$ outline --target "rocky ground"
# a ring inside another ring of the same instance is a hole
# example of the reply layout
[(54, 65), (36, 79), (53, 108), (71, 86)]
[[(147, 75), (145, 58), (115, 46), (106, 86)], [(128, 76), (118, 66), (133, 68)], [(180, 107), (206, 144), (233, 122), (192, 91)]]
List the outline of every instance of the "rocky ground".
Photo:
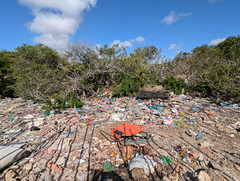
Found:
[[(199, 180), (203, 181), (214, 180), (240, 180), (240, 105), (223, 103), (218, 105), (206, 99), (198, 98), (183, 95), (177, 96), (173, 95), (167, 100), (137, 100), (127, 97), (116, 99), (108, 99), (108, 93), (89, 99), (84, 99), (85, 105), (80, 109), (74, 108), (61, 111), (52, 111), (50, 115), (44, 113), (41, 109), (43, 105), (30, 101), (25, 101), (21, 99), (2, 99), (0, 103), (0, 143), (1, 147), (20, 145), (24, 153), (21, 159), (14, 158), (13, 163), (1, 170), (0, 175), (0, 180), (96, 180)], [(110, 135), (113, 127), (126, 123), (141, 125), (143, 129), (142, 133), (148, 135), (144, 142), (136, 143), (137, 137), (121, 138), (122, 143), (131, 142), (128, 146), (123, 145)], [(1, 154), (0, 165), (3, 159)], [(143, 162), (138, 160), (143, 158)]]

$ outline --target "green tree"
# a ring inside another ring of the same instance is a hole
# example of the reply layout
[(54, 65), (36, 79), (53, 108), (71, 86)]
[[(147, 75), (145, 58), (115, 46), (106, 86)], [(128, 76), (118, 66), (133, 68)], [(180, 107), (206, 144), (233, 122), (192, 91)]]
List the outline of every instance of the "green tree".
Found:
[(192, 80), (190, 81), (192, 86), (197, 88), (197, 90), (202, 92), (206, 95), (210, 95), (214, 97), (220, 97), (221, 99), (239, 101), (240, 99), (240, 93), (239, 95), (240, 85), (238, 81), (236, 77), (240, 75), (240, 61), (238, 57), (239, 55), (239, 47), (240, 37), (228, 37), (225, 41), (221, 43), (217, 46), (212, 46), (204, 45), (200, 47), (195, 48), (191, 57), (191, 64), (190, 68)]
[(240, 37), (239, 35), (235, 37), (231, 36), (229, 37), (224, 41), (222, 42), (217, 45), (217, 48), (220, 48), (222, 51), (227, 61), (228, 60), (240, 61)]
[(14, 82), (13, 78), (11, 74), (12, 73), (11, 66), (11, 57), (13, 56), (13, 52), (8, 51), (4, 50), (1, 51), (0, 52), (0, 97), (13, 97), (14, 95), (14, 89), (13, 91), (12, 87), (14, 83)]
[(71, 44), (68, 51), (66, 51), (66, 59), (71, 60), (70, 67), (67, 68), (68, 73), (69, 81), (74, 90), (77, 90), (78, 93), (81, 94), (91, 95), (100, 88), (105, 86), (107, 87), (112, 84), (116, 74), (119, 69), (119, 60), (121, 57), (124, 50), (117, 47), (116, 46), (109, 48), (105, 45), (104, 47), (98, 48), (92, 46), (84, 42), (78, 42), (74, 44)]
[(23, 46), (17, 47), (15, 53), (13, 60), (13, 75), (15, 79), (15, 84), (14, 89), (17, 95), (24, 98), (28, 98), (42, 101), (47, 99), (55, 94), (64, 94), (67, 88), (68, 84), (66, 80), (66, 77), (63, 70), (58, 66), (63, 65), (68, 63), (62, 59), (57, 52), (48, 47), (41, 44), (37, 44), (33, 46), (31, 45), (23, 44)]

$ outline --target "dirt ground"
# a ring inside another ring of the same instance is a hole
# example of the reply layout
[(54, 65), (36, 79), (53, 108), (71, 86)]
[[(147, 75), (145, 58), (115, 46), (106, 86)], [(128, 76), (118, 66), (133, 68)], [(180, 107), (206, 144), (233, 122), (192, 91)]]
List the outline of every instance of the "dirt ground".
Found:
[[(0, 143), (2, 147), (9, 144), (23, 142), (24, 144), (21, 148), (26, 152), (24, 158), (15, 161), (0, 171), (0, 180), (127, 180), (240, 180), (240, 135), (239, 131), (240, 125), (240, 108), (238, 104), (218, 105), (206, 99), (172, 95), (168, 100), (136, 100), (131, 98), (107, 99), (107, 93), (90, 100), (85, 99), (85, 106), (80, 109), (73, 108), (63, 111), (53, 111), (47, 116), (41, 109), (42, 105), (31, 101), (25, 101), (21, 99), (2, 99), (0, 106)], [(141, 133), (148, 135), (148, 140), (137, 144), (133, 140), (141, 139), (135, 136), (122, 138), (121, 143), (132, 142), (128, 146), (120, 144), (118, 140), (111, 136), (111, 129), (126, 122), (142, 126), (143, 130)], [(130, 166), (138, 156), (144, 156), (156, 164), (153, 171), (149, 171), (152, 165), (144, 164), (130, 170)], [(108, 170), (103, 166), (108, 162), (113, 169)], [(164, 157), (172, 161), (164, 162)], [(107, 121), (94, 125), (94, 124), (105, 120)], [(35, 131), (34, 126), (40, 129)], [(144, 167), (148, 168), (147, 173)]]

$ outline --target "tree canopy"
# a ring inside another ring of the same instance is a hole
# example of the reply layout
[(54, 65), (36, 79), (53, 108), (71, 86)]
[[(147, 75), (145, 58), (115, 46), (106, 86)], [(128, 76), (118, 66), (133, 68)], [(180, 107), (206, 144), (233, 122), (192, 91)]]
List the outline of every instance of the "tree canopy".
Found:
[[(232, 36), (215, 46), (208, 45), (204, 44), (193, 49), (192, 52), (181, 52), (172, 60), (165, 60), (161, 50), (153, 46), (138, 47), (132, 52), (128, 53), (125, 48), (122, 48), (117, 45), (110, 47), (106, 45), (101, 47), (96, 47), (84, 42), (78, 42), (71, 44), (65, 52), (61, 54), (42, 44), (30, 45), (24, 44), (18, 47), (14, 51), (0, 50), (0, 93), (1, 97), (10, 97), (17, 96), (42, 101), (48, 100), (56, 95), (64, 98), (79, 96), (90, 96), (100, 91), (104, 88), (112, 88), (115, 96), (135, 95), (144, 85), (152, 86), (162, 84), (168, 85), (168, 89), (177, 90), (177, 89), (171, 86), (177, 86), (184, 87), (183, 82), (176, 79), (188, 79), (188, 83), (186, 89), (193, 93), (198, 93), (204, 96), (219, 97), (224, 100), (230, 100), (239, 102), (240, 98), (239, 92), (240, 86), (239, 78), (240, 74), (240, 36), (232, 37)], [(178, 93), (182, 91), (178, 89)]]

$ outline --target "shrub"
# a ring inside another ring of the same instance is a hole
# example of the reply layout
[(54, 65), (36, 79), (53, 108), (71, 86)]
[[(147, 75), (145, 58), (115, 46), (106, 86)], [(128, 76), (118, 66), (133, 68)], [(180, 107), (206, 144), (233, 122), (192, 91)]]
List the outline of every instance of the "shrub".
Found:
[(63, 98), (62, 96), (58, 95), (53, 96), (52, 100), (50, 99), (46, 100), (45, 102), (46, 106), (42, 109), (44, 109), (46, 113), (47, 112), (51, 110), (63, 110), (69, 108), (73, 108), (73, 107), (77, 108), (81, 108), (84, 104), (81, 100), (76, 93), (71, 92), (66, 96), (68, 97)]
[(188, 91), (187, 88), (185, 81), (182, 79), (176, 79), (172, 76), (169, 77), (167, 77), (164, 81), (164, 85), (166, 89), (173, 92), (178, 95), (179, 93), (180, 95), (183, 89), (184, 89), (186, 93)]
[(114, 86), (115, 88), (113, 92), (113, 96), (115, 97), (128, 96), (132, 96), (133, 94), (138, 92), (139, 90), (143, 85), (143, 81), (137, 78), (130, 78), (130, 77), (123, 74), (121, 74), (117, 80)]
[(23, 44), (25, 45), (16, 48), (16, 51), (12, 60), (13, 62), (12, 69), (13, 71), (12, 76), (15, 77), (15, 81), (14, 90), (17, 96), (38, 101), (44, 101), (56, 93), (65, 92), (69, 84), (66, 80), (65, 72), (58, 66), (66, 64), (65, 62), (59, 55), (59, 54), (50, 48), (41, 44), (37, 44), (33, 46)]
[(204, 45), (200, 47), (194, 48), (193, 52), (190, 69), (191, 77), (190, 83), (192, 87), (206, 96), (211, 96), (216, 98), (220, 98), (223, 100), (230, 100), (234, 101), (239, 102), (240, 98), (239, 90), (240, 84), (237, 80), (237, 78), (240, 74), (240, 56), (239, 52), (240, 48), (240, 36), (236, 37), (230, 37), (216, 46), (212, 46)]
[(12, 71), (11, 68), (12, 64), (11, 62), (11, 58), (13, 54), (14, 53), (7, 51), (4, 50), (0, 51), (0, 98), (7, 97), (13, 97), (14, 95), (14, 91), (12, 87), (14, 84), (14, 80), (12, 76), (11, 75)]

